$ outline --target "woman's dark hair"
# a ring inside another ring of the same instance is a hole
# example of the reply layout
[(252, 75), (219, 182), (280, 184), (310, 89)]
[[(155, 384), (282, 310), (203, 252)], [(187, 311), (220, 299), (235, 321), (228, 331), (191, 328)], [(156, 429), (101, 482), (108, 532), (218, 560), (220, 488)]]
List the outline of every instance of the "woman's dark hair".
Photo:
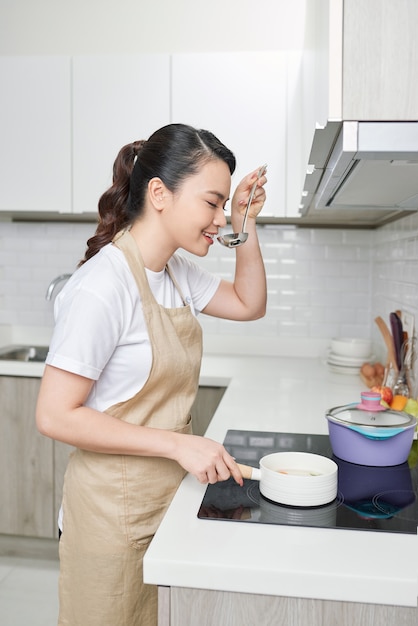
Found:
[(95, 235), (88, 240), (85, 256), (79, 266), (92, 257), (105, 245), (109, 243), (120, 230), (129, 226), (140, 216), (143, 209), (148, 183), (154, 177), (159, 177), (171, 192), (175, 192), (186, 178), (198, 172), (202, 164), (213, 159), (220, 159), (228, 165), (231, 175), (234, 171), (236, 163), (233, 153), (210, 132), (182, 124), (170, 124), (154, 132), (147, 141), (141, 140), (124, 146), (120, 151), (113, 166), (113, 184), (101, 197), (98, 204), (99, 220)]

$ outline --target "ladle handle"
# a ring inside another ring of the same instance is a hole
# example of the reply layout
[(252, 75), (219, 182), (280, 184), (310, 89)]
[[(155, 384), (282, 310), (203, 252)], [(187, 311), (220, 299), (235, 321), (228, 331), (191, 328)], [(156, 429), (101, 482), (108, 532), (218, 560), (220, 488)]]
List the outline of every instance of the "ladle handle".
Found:
[(260, 480), (261, 473), (259, 468), (254, 468), (254, 467), (241, 464), (237, 463), (237, 465), (244, 479), (256, 480)]
[(257, 178), (252, 187), (251, 190), (248, 200), (244, 216), (242, 228), (242, 233), (246, 233), (246, 226), (249, 210), (251, 204), (256, 190), (257, 184), (262, 175), (266, 172), (267, 164), (265, 164), (258, 170), (257, 177)]

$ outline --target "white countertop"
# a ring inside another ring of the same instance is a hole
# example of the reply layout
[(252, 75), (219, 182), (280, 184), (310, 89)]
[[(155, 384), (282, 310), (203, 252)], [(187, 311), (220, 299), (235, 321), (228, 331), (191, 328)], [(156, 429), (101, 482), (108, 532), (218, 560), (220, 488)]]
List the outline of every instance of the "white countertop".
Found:
[[(418, 535), (355, 530), (327, 529), (244, 523), (198, 519), (197, 515), (206, 487), (189, 474), (181, 485), (145, 557), (144, 564), (145, 582), (153, 584), (272, 595), (406, 606), (417, 606), (418, 584)], [(202, 368), (202, 383), (209, 383), (212, 378), (229, 384), (206, 435), (222, 443), (228, 429), (327, 434), (326, 409), (357, 400), (363, 387), (358, 376), (331, 373), (319, 358), (248, 357), (243, 355), (232, 357), (210, 355), (204, 357)]]

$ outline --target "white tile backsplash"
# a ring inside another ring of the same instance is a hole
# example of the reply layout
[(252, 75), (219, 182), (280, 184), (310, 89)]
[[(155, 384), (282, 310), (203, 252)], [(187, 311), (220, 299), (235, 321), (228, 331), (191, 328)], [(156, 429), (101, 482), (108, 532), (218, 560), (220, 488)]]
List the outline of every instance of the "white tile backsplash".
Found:
[[(204, 331), (212, 335), (257, 336), (275, 339), (288, 337), (327, 339), (336, 335), (380, 338), (373, 320), (377, 314), (387, 319), (391, 310), (405, 307), (418, 317), (418, 214), (412, 215), (375, 230), (303, 228), (270, 225), (259, 227), (259, 235), (267, 273), (269, 298), (267, 315), (264, 319), (244, 324), (200, 316)], [(95, 224), (2, 222), (0, 226), (0, 324), (48, 327), (53, 326), (52, 303), (45, 300), (46, 289), (51, 280), (59, 274), (73, 272), (84, 253), (86, 241), (94, 232)], [(215, 244), (211, 248), (207, 257), (198, 260), (201, 265), (227, 279), (232, 279), (234, 268), (234, 252)]]
[(411, 215), (381, 228), (375, 232), (374, 255), (374, 274), (372, 298), (372, 316), (380, 315), (387, 321), (390, 312), (399, 308), (407, 310), (415, 315), (416, 323), (418, 323), (418, 213), (412, 213)]

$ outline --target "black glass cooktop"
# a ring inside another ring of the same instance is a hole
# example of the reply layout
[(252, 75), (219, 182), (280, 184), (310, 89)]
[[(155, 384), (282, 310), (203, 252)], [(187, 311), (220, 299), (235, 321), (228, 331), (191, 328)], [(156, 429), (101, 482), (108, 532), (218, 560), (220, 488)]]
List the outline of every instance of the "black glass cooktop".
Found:
[[(334, 501), (323, 506), (306, 508), (281, 505), (267, 500), (260, 494), (258, 481), (244, 480), (244, 486), (240, 487), (233, 479), (208, 486), (198, 514), (201, 519), (236, 521), (240, 522), (353, 529), (416, 534), (418, 522), (418, 464), (411, 453), (408, 463), (392, 467), (373, 467), (357, 465), (343, 461), (333, 455), (328, 435), (318, 435), (232, 430), (228, 430), (224, 443), (228, 451), (241, 463), (256, 466), (262, 457), (273, 452), (298, 451), (315, 453), (332, 458), (338, 465), (338, 494)], [(413, 450), (418, 444), (415, 440)]]

